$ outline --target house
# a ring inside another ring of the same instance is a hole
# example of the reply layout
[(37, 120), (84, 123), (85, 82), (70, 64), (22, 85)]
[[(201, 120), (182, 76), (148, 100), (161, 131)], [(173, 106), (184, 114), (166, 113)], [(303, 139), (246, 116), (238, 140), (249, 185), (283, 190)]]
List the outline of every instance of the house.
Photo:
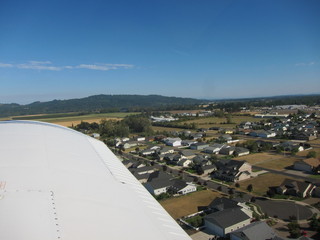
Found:
[(164, 155), (170, 153), (174, 153), (174, 149), (172, 148), (167, 147), (163, 147), (156, 152), (160, 155)]
[(181, 145), (184, 146), (190, 147), (191, 145), (197, 143), (197, 141), (193, 140), (182, 140)]
[(141, 141), (145, 141), (146, 139), (147, 138), (140, 136), (138, 136), (134, 138), (135, 140), (140, 142)]
[(195, 184), (189, 183), (186, 182), (180, 179), (175, 179), (171, 181), (172, 183), (170, 190), (172, 190), (175, 194), (179, 194), (183, 195), (189, 193), (197, 191), (197, 188)]
[(303, 151), (304, 149), (305, 148), (298, 143), (290, 141), (287, 141), (280, 144), (280, 146), (284, 148), (284, 150), (288, 151), (292, 151), (293, 149), (297, 149), (299, 151)]
[(248, 122), (241, 122), (239, 125), (239, 127), (243, 129), (247, 129), (252, 128), (252, 123), (247, 121)]
[(194, 151), (187, 150), (183, 150), (179, 152), (180, 154), (186, 158), (191, 159), (195, 157), (196, 155)]
[(100, 138), (100, 134), (98, 133), (92, 133), (91, 137), (96, 138)]
[(294, 139), (300, 140), (304, 140), (309, 141), (317, 139), (317, 132), (313, 132), (309, 131), (307, 132), (300, 132), (295, 135), (294, 134)]
[(177, 165), (179, 161), (184, 160), (182, 159), (186, 159), (185, 157), (179, 154), (172, 154), (168, 153), (170, 154), (166, 154), (163, 159), (164, 160), (168, 163), (170, 164)]
[(144, 156), (148, 156), (153, 154), (157, 151), (156, 150), (149, 148), (150, 149), (145, 149), (141, 151), (140, 150), (140, 155)]
[(304, 198), (311, 195), (312, 192), (315, 188), (316, 187), (312, 184), (308, 182), (305, 182), (288, 179), (285, 179), (281, 185), (275, 188), (275, 189), (278, 194), (282, 194), (294, 196), (298, 196)]
[(315, 170), (319, 168), (320, 164), (320, 160), (316, 158), (308, 158), (300, 161), (296, 161), (294, 164), (294, 169), (297, 170), (303, 171), (311, 173), (315, 171)]
[(135, 147), (141, 144), (137, 143), (139, 142), (133, 141), (130, 141), (120, 144), (121, 147), (122, 145), (124, 149), (127, 149)]
[(167, 190), (171, 187), (171, 183), (170, 179), (173, 178), (168, 174), (164, 172), (160, 171), (156, 171), (156, 172), (151, 173), (146, 183), (143, 184), (148, 191), (152, 194), (157, 196), (163, 193), (167, 193)]
[(252, 170), (252, 166), (248, 163), (246, 161), (242, 161), (226, 159), (222, 159), (215, 163), (217, 167), (218, 170), (211, 175), (215, 178), (221, 179), (226, 181), (235, 182), (247, 179), (251, 177)]
[(268, 130), (269, 131), (263, 130), (255, 130), (257, 131), (253, 131), (248, 134), (251, 136), (265, 138), (275, 137), (276, 135), (276, 133), (272, 131)]
[(233, 134), (234, 131), (231, 129), (224, 129), (223, 133), (224, 132), (226, 134)]
[(204, 219), (205, 226), (207, 231), (215, 235), (217, 235), (221, 237), (225, 237), (228, 234), (234, 231), (246, 226), (250, 224), (251, 220), (251, 217), (240, 208), (236, 207), (237, 208), (231, 208), (225, 209), (221, 211), (214, 212), (210, 214), (205, 216)]
[(181, 144), (182, 140), (179, 138), (167, 138), (165, 141), (165, 143), (166, 145), (174, 147), (181, 146)]
[(219, 140), (223, 142), (227, 142), (232, 141), (232, 137), (228, 134), (224, 134), (224, 135), (219, 136)]
[(181, 159), (177, 162), (178, 167), (179, 166), (183, 166), (182, 167), (186, 168), (190, 166), (191, 163), (192, 165), (193, 161), (192, 160), (185, 158)]
[(198, 154), (200, 155), (196, 155), (192, 160), (195, 165), (202, 166), (211, 165), (211, 161), (210, 161), (206, 158), (209, 158), (205, 155), (204, 155)]
[(203, 171), (204, 172), (203, 175), (210, 175), (212, 172), (217, 170), (217, 168), (215, 164), (210, 164), (212, 165), (206, 165), (201, 167), (201, 168)]
[(197, 132), (199, 133), (191, 133), (190, 136), (191, 138), (197, 140), (195, 139), (199, 139), (203, 137), (205, 135), (202, 133)]
[(250, 154), (250, 151), (248, 149), (241, 147), (236, 147), (234, 151), (234, 154), (237, 156), (242, 156)]
[(210, 209), (214, 211), (220, 211), (231, 208), (235, 208), (238, 207), (239, 202), (236, 201), (232, 199), (230, 199), (223, 197), (217, 197), (208, 205), (208, 209)]
[(275, 232), (266, 222), (259, 221), (248, 225), (235, 231), (231, 233), (230, 234), (230, 239), (233, 240), (256, 240), (260, 239), (267, 240), (267, 239), (271, 240), (282, 239), (280, 238), (276, 238), (278, 237)]
[(220, 144), (216, 143), (216, 144), (211, 145), (203, 150), (203, 152), (210, 154), (218, 154), (221, 149), (221, 148), (225, 146), (224, 144)]
[(190, 145), (190, 149), (197, 150), (202, 150), (210, 146), (209, 145), (209, 144), (201, 142), (197, 143)]
[(224, 155), (232, 155), (234, 152), (236, 148), (233, 146), (226, 145), (224, 146), (220, 149), (219, 154)]

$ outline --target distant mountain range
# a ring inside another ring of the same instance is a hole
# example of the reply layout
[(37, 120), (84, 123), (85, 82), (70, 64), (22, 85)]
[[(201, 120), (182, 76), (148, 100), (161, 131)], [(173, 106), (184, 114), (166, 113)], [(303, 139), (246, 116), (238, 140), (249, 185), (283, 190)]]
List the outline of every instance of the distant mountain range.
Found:
[(303, 104), (311, 106), (316, 105), (320, 105), (320, 94), (314, 94), (312, 95), (294, 95), (254, 98), (232, 99), (208, 100), (204, 100), (189, 98), (173, 97), (169, 97), (157, 95), (96, 95), (78, 99), (60, 100), (56, 100), (45, 102), (36, 102), (26, 105), (14, 104), (0, 104), (0, 117), (16, 116), (38, 114), (65, 113), (70, 113), (72, 112), (81, 114), (92, 113), (118, 112), (121, 111), (139, 111), (146, 110), (155, 111), (160, 110), (164, 111), (169, 110), (177, 110), (194, 109), (200, 104), (204, 104), (214, 102), (217, 104), (215, 107), (232, 111), (239, 109), (244, 106), (248, 107), (252, 106), (254, 107), (296, 104)]
[(56, 100), (45, 102), (36, 102), (26, 105), (14, 104), (0, 104), (0, 117), (25, 115), (36, 114), (61, 113), (74, 112), (104, 112), (127, 111), (139, 111), (143, 109), (158, 110), (158, 109), (162, 110), (181, 109), (188, 106), (188, 107), (200, 104), (209, 101), (189, 98), (168, 97), (157, 95), (96, 95), (83, 98), (64, 100)]

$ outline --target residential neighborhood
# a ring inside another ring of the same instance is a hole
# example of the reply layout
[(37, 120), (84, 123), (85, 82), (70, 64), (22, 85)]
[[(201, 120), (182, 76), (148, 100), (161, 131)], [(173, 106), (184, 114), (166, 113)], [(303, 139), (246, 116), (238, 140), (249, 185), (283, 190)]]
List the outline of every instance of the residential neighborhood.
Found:
[[(256, 239), (259, 234), (267, 239), (315, 239), (306, 235), (313, 230), (301, 230), (314, 215), (320, 217), (318, 202), (320, 203), (320, 174), (320, 144), (318, 140), (319, 122), (317, 115), (302, 112), (287, 114), (273, 114), (254, 115), (246, 118), (250, 120), (231, 123), (233, 118), (245, 119), (245, 117), (229, 116), (229, 125), (225, 123), (215, 124), (206, 119), (214, 118), (214, 112), (191, 114), (165, 114), (159, 118), (154, 116), (150, 118), (159, 130), (160, 126), (167, 130), (146, 136), (134, 135), (128, 137), (116, 138), (108, 142), (112, 150), (122, 159), (124, 164), (130, 171), (157, 200), (161, 203), (181, 201), (189, 196), (196, 196), (203, 193), (215, 196), (212, 201), (202, 205), (193, 205), (199, 209), (189, 210), (175, 219), (189, 231), (195, 231), (199, 234), (206, 234), (207, 239)], [(175, 124), (185, 118), (192, 118), (194, 122), (192, 126), (189, 122), (181, 124), (192, 128), (170, 130), (170, 124)], [(203, 127), (193, 128), (196, 123), (200, 124), (204, 122)], [(299, 224), (291, 229), (290, 224)]]

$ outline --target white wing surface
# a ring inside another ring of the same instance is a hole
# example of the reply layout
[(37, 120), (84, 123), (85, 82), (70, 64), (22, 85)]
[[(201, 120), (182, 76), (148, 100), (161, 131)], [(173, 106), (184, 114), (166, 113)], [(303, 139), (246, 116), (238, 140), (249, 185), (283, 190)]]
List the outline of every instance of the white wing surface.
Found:
[(51, 124), (29, 121), (9, 121), (0, 123), (0, 239), (7, 240), (125, 240), (133, 239), (172, 240), (184, 240), (190, 238), (138, 181), (131, 174), (118, 159), (102, 142), (67, 128)]

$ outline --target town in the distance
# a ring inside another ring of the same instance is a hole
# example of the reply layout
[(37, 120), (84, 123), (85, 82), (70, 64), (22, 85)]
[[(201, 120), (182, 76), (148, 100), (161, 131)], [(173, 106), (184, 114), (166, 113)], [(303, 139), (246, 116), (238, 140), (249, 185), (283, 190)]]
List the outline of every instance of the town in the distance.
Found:
[(296, 96), (295, 101), (265, 100), (233, 100), (221, 102), (206, 102), (202, 104), (190, 105), (164, 108), (160, 107), (128, 109), (117, 111), (74, 114), (66, 113), (55, 113), (1, 118), (3, 120), (39, 120), (64, 125), (103, 141), (118, 157), (129, 170), (161, 204), (167, 211), (192, 238), (197, 240), (208, 239), (229, 239), (233, 240), (282, 239), (320, 239), (320, 141), (319, 137), (320, 123), (320, 95), (312, 97), (316, 102), (309, 102), (308, 98)]

